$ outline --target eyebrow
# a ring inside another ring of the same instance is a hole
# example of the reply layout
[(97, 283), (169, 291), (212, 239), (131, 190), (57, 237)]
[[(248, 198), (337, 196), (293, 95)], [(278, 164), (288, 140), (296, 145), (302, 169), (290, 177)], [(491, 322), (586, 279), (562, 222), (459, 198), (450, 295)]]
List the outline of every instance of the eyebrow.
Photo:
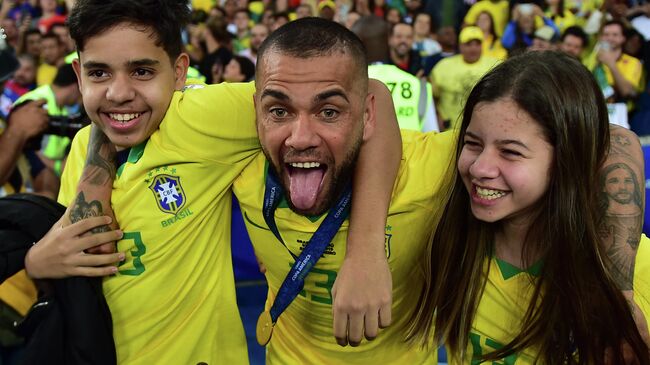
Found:
[(99, 62), (91, 61), (87, 61), (83, 63), (83, 67), (86, 68), (108, 68), (108, 64)]
[[(147, 59), (140, 59), (128, 61), (126, 63), (127, 68), (132, 68), (146, 66), (156, 66), (160, 64), (160, 61), (154, 59), (150, 59), (146, 58)], [(88, 61), (83, 63), (83, 68), (110, 68), (107, 63), (92, 61)]]
[(338, 96), (343, 98), (345, 101), (349, 103), (349, 99), (347, 97), (342, 91), (338, 90), (328, 90), (330, 91), (325, 91), (315, 96), (314, 99), (315, 102), (321, 102), (330, 98)]
[[(500, 140), (497, 140), (497, 144), (502, 145), (506, 145), (513, 144), (521, 147), (529, 151), (531, 151), (530, 150), (527, 145), (522, 142), (518, 140), (510, 139), (504, 139)], [(482, 138), (480, 138), (475, 134), (469, 131), (465, 131), (465, 135), (479, 140)]]
[(156, 66), (160, 64), (160, 61), (155, 59), (140, 59), (136, 60), (128, 61), (127, 64), (130, 68), (146, 66)]
[(260, 100), (265, 98), (266, 97), (271, 97), (284, 101), (289, 100), (289, 97), (285, 94), (283, 92), (271, 89), (265, 89), (262, 93)]

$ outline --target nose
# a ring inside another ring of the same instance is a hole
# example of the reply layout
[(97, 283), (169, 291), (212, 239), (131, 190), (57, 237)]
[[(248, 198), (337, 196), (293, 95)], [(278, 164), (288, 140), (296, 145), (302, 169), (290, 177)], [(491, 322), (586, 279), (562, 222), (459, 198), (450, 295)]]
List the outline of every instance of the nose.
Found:
[(499, 169), (497, 159), (489, 150), (484, 150), (478, 154), (476, 158), (470, 166), (469, 171), (473, 178), (482, 179), (491, 179), (495, 178), (499, 176)]
[(126, 75), (117, 74), (109, 85), (106, 94), (106, 98), (107, 100), (117, 104), (122, 104), (129, 101), (133, 100), (135, 97), (135, 91), (131, 84), (130, 78)]
[(301, 113), (292, 123), (291, 134), (285, 141), (286, 146), (299, 151), (315, 147), (319, 144), (320, 138), (316, 130), (316, 122), (311, 120), (307, 115)]

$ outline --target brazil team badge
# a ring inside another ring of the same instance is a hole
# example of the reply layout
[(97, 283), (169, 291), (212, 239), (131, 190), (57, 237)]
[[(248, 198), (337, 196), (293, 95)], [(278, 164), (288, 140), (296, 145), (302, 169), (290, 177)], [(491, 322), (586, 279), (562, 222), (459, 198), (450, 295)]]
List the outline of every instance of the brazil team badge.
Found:
[(182, 209), (186, 202), (186, 196), (181, 185), (180, 178), (181, 177), (163, 174), (152, 177), (149, 188), (153, 193), (156, 199), (156, 201), (160, 210), (166, 213), (175, 214)]

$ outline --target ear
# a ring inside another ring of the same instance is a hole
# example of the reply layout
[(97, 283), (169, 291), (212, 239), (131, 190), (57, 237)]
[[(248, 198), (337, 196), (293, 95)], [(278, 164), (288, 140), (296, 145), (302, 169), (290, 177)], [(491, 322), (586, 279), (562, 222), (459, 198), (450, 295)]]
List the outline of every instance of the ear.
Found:
[(77, 78), (79, 90), (83, 90), (82, 86), (81, 66), (79, 57), (76, 58), (72, 60), (72, 66)]
[(187, 77), (187, 72), (189, 65), (189, 56), (185, 53), (181, 53), (177, 58), (174, 63), (175, 85), (175, 90), (182, 90), (185, 85)]
[(364, 112), (364, 124), (363, 141), (365, 142), (369, 140), (374, 132), (376, 124), (375, 95), (369, 92), (365, 99)]

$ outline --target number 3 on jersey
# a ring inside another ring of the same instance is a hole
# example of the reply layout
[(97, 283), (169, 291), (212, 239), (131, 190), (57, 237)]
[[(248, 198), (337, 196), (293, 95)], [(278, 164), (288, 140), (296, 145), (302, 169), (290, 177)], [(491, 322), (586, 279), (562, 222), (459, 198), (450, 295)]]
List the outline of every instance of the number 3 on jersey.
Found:
[[(304, 289), (298, 294), (314, 302), (331, 305), (333, 301), (331, 291), (337, 276), (335, 271), (316, 268), (312, 268), (305, 280)], [(293, 263), (288, 265), (292, 267)]]

